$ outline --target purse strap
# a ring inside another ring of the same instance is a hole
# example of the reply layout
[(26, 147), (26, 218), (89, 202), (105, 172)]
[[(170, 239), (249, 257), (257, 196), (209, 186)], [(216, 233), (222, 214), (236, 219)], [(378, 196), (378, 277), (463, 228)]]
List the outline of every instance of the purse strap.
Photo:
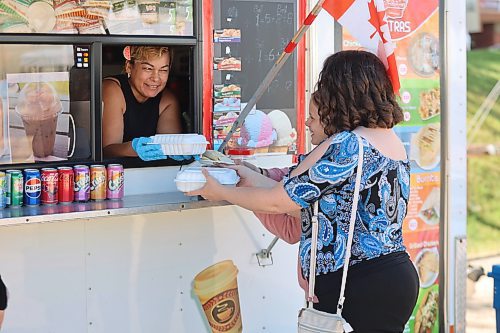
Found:
[[(356, 134), (359, 149), (357, 171), (351, 212), (348, 237), (344, 264), (340, 294), (337, 306), (337, 314), (341, 315), (345, 299), (344, 295), (347, 275), (351, 253), (352, 244), (359, 197), (359, 191), (361, 179), (363, 160), (363, 144), (360, 136)], [(309, 282), (308, 303), (308, 307), (312, 307), (312, 301), (314, 297), (314, 290), (316, 271), (316, 257), (317, 249), (318, 227), (318, 205), (319, 199), (314, 204), (312, 220), (312, 232), (311, 255), (310, 261)]]

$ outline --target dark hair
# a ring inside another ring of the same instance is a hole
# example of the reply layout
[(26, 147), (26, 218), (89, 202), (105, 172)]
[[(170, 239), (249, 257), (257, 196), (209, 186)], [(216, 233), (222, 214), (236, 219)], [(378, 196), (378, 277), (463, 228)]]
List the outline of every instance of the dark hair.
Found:
[(362, 51), (341, 51), (328, 57), (325, 61), (316, 86), (316, 90), (311, 96), (318, 109), (319, 118), (324, 128), (325, 134), (330, 135), (346, 130), (352, 130), (359, 126), (371, 128), (391, 128), (403, 120), (403, 113), (396, 100), (392, 85), (384, 65), (379, 58), (370, 52)]

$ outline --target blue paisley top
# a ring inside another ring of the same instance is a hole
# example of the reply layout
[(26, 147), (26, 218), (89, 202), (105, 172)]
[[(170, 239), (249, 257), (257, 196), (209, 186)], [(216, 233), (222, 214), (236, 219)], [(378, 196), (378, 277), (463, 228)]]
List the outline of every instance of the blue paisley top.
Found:
[[(319, 208), (318, 217), (319, 225), (317, 259), (317, 275), (336, 271), (343, 267), (346, 247), (358, 159), (358, 142), (355, 134), (347, 131), (336, 134), (331, 144), (324, 154), (313, 167), (298, 176), (290, 177), (290, 172), (283, 180), (285, 189), (292, 200), (301, 206), (302, 230), (299, 253), (304, 277), (309, 276), (309, 270), (311, 239), (311, 220), (313, 204), (319, 199)], [(410, 168), (408, 160), (397, 161), (384, 156), (366, 140), (362, 138), (364, 153), (360, 193), (351, 254), (350, 266), (368, 260), (384, 255), (405, 250), (402, 237), (402, 223), (406, 214), (410, 190)], [(302, 161), (307, 155), (303, 155), (298, 159)]]

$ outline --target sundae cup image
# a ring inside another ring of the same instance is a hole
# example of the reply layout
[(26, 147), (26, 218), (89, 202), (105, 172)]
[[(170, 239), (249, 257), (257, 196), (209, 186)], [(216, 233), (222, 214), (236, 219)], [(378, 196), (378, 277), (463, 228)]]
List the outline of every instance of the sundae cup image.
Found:
[(62, 105), (57, 93), (51, 84), (42, 82), (32, 82), (25, 85), (20, 92), (19, 99), (16, 109), (17, 114), (21, 117), (25, 129), (26, 135), (31, 143), (33, 153), (35, 157), (46, 157), (52, 154), (54, 149), (55, 140), (58, 116), (62, 110)]
[(230, 97), (224, 97), (226, 98), (218, 99), (214, 99), (214, 112), (221, 112), (236, 111), (240, 111), (241, 109), (241, 102), (240, 98)]
[(159, 19), (159, 9), (160, 1), (158, 0), (138, 0), (138, 6), (141, 19), (144, 24), (157, 24)]
[(387, 17), (390, 19), (398, 19), (402, 18), (406, 9), (408, 2), (408, 0), (384, 0), (384, 3), (386, 11)]
[(269, 147), (276, 139), (276, 133), (273, 129), (273, 125), (269, 116), (260, 110), (252, 110), (247, 116), (240, 130), (240, 138), (238, 138), (238, 146), (254, 149), (254, 153), (266, 153), (269, 151)]
[(273, 110), (267, 115), (271, 120), (272, 126), (275, 132), (276, 132), (277, 138), (273, 145), (269, 147), (269, 152), (287, 152), (289, 147), (296, 141), (297, 134), (295, 129), (292, 126), (291, 122), (289, 118), (283, 111), (279, 110)]
[(225, 260), (208, 267), (196, 275), (194, 279), (194, 292), (198, 298), (211, 328), (212, 333), (237, 333), (242, 332), (242, 325), (238, 290), (237, 279), (238, 269), (231, 260)]
[(226, 126), (231, 125), (237, 120), (239, 113), (235, 112), (228, 112), (228, 113), (219, 117), (215, 122), (215, 126)]

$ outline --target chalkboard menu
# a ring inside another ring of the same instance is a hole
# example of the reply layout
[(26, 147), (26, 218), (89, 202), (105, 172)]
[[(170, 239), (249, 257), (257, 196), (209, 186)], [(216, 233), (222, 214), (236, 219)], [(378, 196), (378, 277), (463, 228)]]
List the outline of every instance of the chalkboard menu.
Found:
[[(241, 102), (247, 102), (251, 97), (296, 31), (296, 8), (295, 1), (272, 1), (220, 0), (220, 7), (216, 12), (220, 17), (215, 20), (215, 29), (241, 29), (241, 41), (237, 43), (216, 43), (215, 48), (216, 56), (241, 58), (241, 71), (225, 72), (218, 73), (215, 77), (222, 84), (231, 84), (236, 83), (241, 86)], [(290, 111), (295, 108), (296, 98), (296, 57), (292, 54), (265, 93), (256, 104), (259, 109), (278, 109)]]

